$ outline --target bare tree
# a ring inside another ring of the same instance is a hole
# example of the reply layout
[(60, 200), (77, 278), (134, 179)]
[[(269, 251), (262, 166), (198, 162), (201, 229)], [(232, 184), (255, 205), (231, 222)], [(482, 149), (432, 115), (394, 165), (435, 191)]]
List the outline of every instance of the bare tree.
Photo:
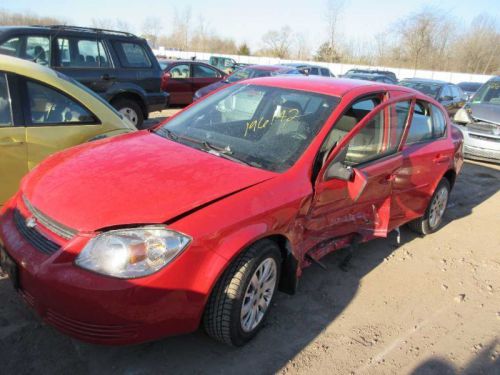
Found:
[(163, 22), (160, 18), (156, 17), (149, 17), (144, 20), (142, 27), (142, 32), (143, 36), (147, 39), (153, 47), (158, 47), (158, 39), (160, 36), (161, 31), (163, 27)]
[(54, 17), (47, 17), (39, 16), (31, 12), (16, 13), (12, 12), (5, 11), (0, 9), (0, 25), (4, 26), (19, 25), (46, 25), (61, 24), (65, 24), (68, 22), (66, 20)]
[(269, 31), (263, 35), (262, 40), (265, 47), (265, 51), (269, 53), (272, 57), (285, 58), (289, 57), (292, 44), (292, 31), (289, 26), (285, 26), (278, 30), (273, 30)]
[(310, 59), (311, 55), (311, 48), (307, 35), (304, 33), (298, 33), (295, 35), (296, 53), (296, 58), (300, 60), (306, 60)]
[(339, 18), (343, 11), (345, 6), (345, 0), (327, 0), (326, 5), (325, 21), (327, 26), (327, 40), (328, 46), (327, 50), (329, 51), (328, 62), (334, 62), (334, 60), (338, 54), (337, 38), (338, 36), (338, 22)]

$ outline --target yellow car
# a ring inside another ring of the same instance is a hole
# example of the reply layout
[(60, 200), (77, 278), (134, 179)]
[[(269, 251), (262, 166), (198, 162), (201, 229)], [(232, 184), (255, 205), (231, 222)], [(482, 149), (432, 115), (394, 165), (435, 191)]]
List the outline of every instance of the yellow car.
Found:
[(133, 131), (135, 127), (95, 93), (68, 77), (35, 63), (8, 56), (0, 56), (0, 206), (17, 190), (21, 178), (47, 156), (57, 151), (92, 140)]

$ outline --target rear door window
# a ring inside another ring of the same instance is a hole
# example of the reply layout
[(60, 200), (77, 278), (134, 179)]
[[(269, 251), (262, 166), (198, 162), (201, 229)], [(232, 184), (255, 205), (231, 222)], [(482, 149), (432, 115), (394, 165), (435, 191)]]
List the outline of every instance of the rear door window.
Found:
[(320, 73), (319, 74), (319, 69), (315, 67), (312, 67), (310, 71), (310, 74), (313, 75), (319, 75)]
[(328, 69), (322, 68), (320, 69), (321, 73), (322, 76), (326, 76), (329, 77), (330, 75), (330, 71)]
[(97, 120), (94, 115), (75, 100), (50, 87), (31, 80), (27, 80), (27, 92), (29, 100), (29, 105), (31, 124), (33, 125), (76, 124), (96, 124)]
[(219, 77), (219, 75), (215, 70), (210, 68), (203, 65), (195, 64), (193, 64), (193, 77), (196, 78), (215, 78)]
[(151, 60), (149, 58), (143, 46), (138, 43), (117, 41), (114, 44), (117, 50), (118, 55), (122, 66), (128, 68), (148, 68), (152, 66)]
[[(439, 132), (435, 133), (434, 129), (433, 118), (430, 104), (426, 102), (417, 102), (415, 105), (412, 121), (410, 126), (406, 143), (408, 145), (427, 141), (438, 137)], [(440, 128), (444, 129), (445, 125), (436, 124), (436, 131)], [(444, 130), (442, 130), (441, 135), (443, 134)], [(440, 115), (436, 112), (436, 116)], [(437, 122), (439, 119), (437, 116)]]
[(9, 127), (13, 125), (9, 91), (6, 76), (4, 73), (0, 73), (0, 127)]
[(57, 38), (58, 54), (58, 61), (57, 65), (61, 67), (78, 68), (88, 68), (109, 67), (110, 65), (109, 59), (102, 41), (84, 39), (70, 38)]
[(433, 128), (433, 138), (439, 138), (444, 136), (445, 135), (446, 125), (446, 121), (442, 111), (437, 107), (435, 105), (431, 105), (432, 116)]

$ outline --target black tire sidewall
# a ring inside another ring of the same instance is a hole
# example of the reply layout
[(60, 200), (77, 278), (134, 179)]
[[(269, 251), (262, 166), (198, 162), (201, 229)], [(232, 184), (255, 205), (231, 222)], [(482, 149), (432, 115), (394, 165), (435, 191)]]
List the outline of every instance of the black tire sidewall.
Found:
[(121, 109), (125, 108), (129, 108), (133, 109), (136, 113), (138, 117), (137, 123), (135, 126), (140, 130), (142, 126), (144, 121), (144, 115), (142, 110), (139, 104), (132, 100), (128, 99), (116, 99), (118, 100), (113, 101), (112, 106), (118, 111)]
[[(442, 179), (439, 183), (432, 196), (428, 206), (426, 210), (424, 223), (423, 224), (424, 228), (423, 229), (425, 234), (429, 234), (434, 232), (439, 229), (443, 221), (443, 218), (447, 208), (449, 200), (450, 192), (451, 188), (449, 183), (447, 179)], [(448, 196), (446, 204), (445, 211), (437, 224), (434, 228), (430, 226), (430, 210), (433, 202), (436, 196), (444, 186), (447, 190)]]
[[(262, 327), (268, 315), (277, 292), (281, 270), (281, 258), (279, 248), (275, 244), (266, 242), (262, 244), (259, 256), (254, 258), (250, 261), (250, 265), (239, 288), (235, 302), (232, 307), (231, 316), (231, 334), (233, 345), (240, 346), (252, 339)], [(245, 293), (250, 282), (250, 280), (257, 268), (264, 260), (271, 257), (276, 262), (277, 272), (277, 280), (269, 306), (264, 316), (257, 326), (250, 332), (246, 332), (242, 329), (240, 315)]]

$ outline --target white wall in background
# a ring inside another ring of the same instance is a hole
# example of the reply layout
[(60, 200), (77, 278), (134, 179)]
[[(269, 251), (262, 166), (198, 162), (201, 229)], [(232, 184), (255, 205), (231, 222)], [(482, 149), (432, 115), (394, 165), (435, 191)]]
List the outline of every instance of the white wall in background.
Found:
[(222, 56), (232, 58), (238, 63), (253, 64), (265, 64), (300, 63), (308, 63), (328, 67), (336, 76), (344, 74), (348, 70), (354, 68), (390, 70), (395, 73), (398, 79), (411, 78), (415, 77), (435, 79), (455, 83), (466, 81), (475, 82), (486, 82), (492, 75), (471, 74), (467, 73), (448, 72), (424, 70), (417, 70), (402, 68), (397, 68), (377, 66), (367, 66), (351, 64), (329, 63), (294, 60), (288, 60), (270, 57), (244, 56), (208, 53), (196, 52), (167, 50), (161, 47), (152, 51), (159, 57), (167, 57), (185, 59), (190, 59), (195, 56), (197, 60), (208, 60), (210, 56)]

